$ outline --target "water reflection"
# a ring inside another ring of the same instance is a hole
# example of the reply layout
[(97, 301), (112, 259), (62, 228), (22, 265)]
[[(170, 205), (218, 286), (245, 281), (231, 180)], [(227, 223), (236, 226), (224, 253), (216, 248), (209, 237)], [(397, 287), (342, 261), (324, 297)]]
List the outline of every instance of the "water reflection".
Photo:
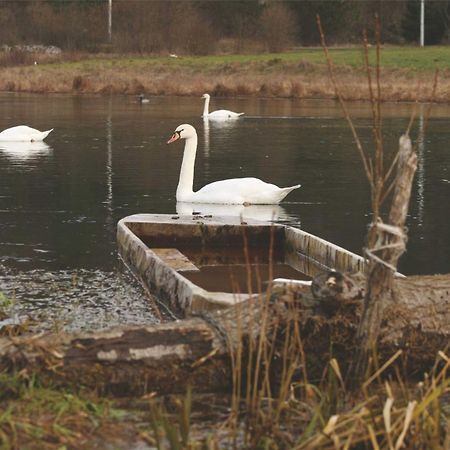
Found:
[(208, 118), (203, 118), (204, 138), (204, 154), (206, 158), (207, 156), (208, 158), (210, 149), (209, 146), (210, 138), (209, 140), (210, 134), (209, 122)]
[[(205, 214), (223, 214), (267, 220), (289, 220), (292, 225), (300, 216), (304, 229), (360, 254), (370, 215), (370, 195), (360, 162), (356, 156), (351, 136), (337, 104), (333, 102), (278, 99), (223, 99), (226, 109), (247, 111), (243, 120), (219, 122), (199, 118), (198, 109), (189, 97), (163, 97), (152, 103), (152, 108), (143, 108), (120, 97), (37, 96), (25, 94), (0, 94), (0, 115), (22, 122), (52, 123), (59, 132), (52, 135), (51, 147), (44, 142), (1, 142), (0, 150), (0, 260), (19, 270), (40, 268), (54, 271), (81, 267), (111, 271), (116, 265), (115, 223), (122, 217), (139, 212), (160, 213), (175, 212), (174, 192), (178, 181), (180, 159), (167, 152), (165, 141), (167, 132), (181, 123), (191, 123), (198, 129), (199, 143), (195, 188), (232, 176), (254, 176), (278, 185), (301, 182), (303, 188), (292, 193), (281, 207), (261, 206), (192, 205), (187, 214), (200, 210)], [(418, 141), (418, 166), (408, 221), (409, 233), (408, 252), (402, 257), (400, 271), (407, 273), (429, 273), (449, 271), (450, 236), (447, 231), (449, 216), (444, 206), (448, 195), (449, 154), (445, 149), (450, 136), (448, 125), (450, 106), (435, 105), (424, 136)], [(411, 112), (411, 105), (383, 105), (383, 114), (386, 119), (386, 149), (398, 149), (398, 135), (404, 131)], [(354, 103), (350, 107), (363, 142), (371, 142), (371, 105)], [(36, 252), (35, 248), (48, 250), (48, 253)], [(421, 113), (418, 127), (423, 130)]]
[(203, 132), (204, 146), (204, 154), (206, 157), (209, 156), (210, 150), (210, 129), (220, 129), (220, 132), (226, 134), (234, 128), (239, 121), (233, 120), (216, 120), (205, 117), (203, 119), (203, 126), (204, 134)]
[(112, 228), (114, 227), (113, 208), (113, 170), (112, 166), (113, 162), (112, 157), (112, 97), (110, 97), (108, 102), (106, 124), (106, 149), (107, 153), (106, 168), (106, 185), (107, 191), (105, 203), (107, 211), (107, 216), (106, 220), (108, 225)]
[(418, 160), (417, 163), (417, 187), (418, 185), (417, 194), (418, 218), (418, 225), (421, 226), (423, 225), (424, 217), (425, 195), (425, 137), (424, 116), (423, 105), (420, 105), (419, 120), (419, 125), (417, 147)]
[(182, 215), (202, 214), (203, 215), (241, 217), (241, 219), (248, 219), (266, 221), (289, 220), (289, 216), (283, 207), (276, 205), (234, 205), (212, 204), (177, 202), (176, 207), (177, 214)]
[(51, 147), (43, 141), (28, 142), (16, 141), (2, 141), (0, 144), (0, 151), (6, 155), (14, 159), (24, 159), (33, 158), (39, 155), (43, 155), (47, 154), (51, 151)]

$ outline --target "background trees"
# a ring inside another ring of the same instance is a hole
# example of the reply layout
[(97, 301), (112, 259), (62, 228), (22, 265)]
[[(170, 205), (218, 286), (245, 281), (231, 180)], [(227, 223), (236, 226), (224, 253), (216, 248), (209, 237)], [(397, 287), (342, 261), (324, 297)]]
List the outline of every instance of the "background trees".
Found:
[[(367, 29), (370, 35), (375, 12), (381, 17), (383, 43), (416, 43), (419, 36), (419, 22), (420, 0), (368, 0), (363, 2), (356, 0), (323, 1), (319, 0), (286, 1), (278, 0), (252, 0), (228, 1), (224, 0), (172, 1), (113, 0), (113, 26), (112, 43), (108, 44), (107, 25), (108, 0), (20, 0), (0, 2), (0, 45), (33, 44), (55, 45), (67, 50), (132, 52), (143, 53), (174, 53), (205, 54), (217, 52), (231, 52), (280, 51), (296, 46), (319, 45), (319, 38), (315, 22), (315, 14), (320, 14), (329, 42), (335, 44), (346, 44), (359, 43), (362, 29)], [(450, 1), (425, 0), (426, 10), (426, 44), (447, 43), (450, 20)]]

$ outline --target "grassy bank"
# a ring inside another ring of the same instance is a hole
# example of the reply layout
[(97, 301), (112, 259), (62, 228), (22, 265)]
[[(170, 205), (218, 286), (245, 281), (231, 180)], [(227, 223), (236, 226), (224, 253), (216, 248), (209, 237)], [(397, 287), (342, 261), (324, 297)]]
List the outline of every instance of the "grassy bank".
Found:
[[(248, 96), (302, 98), (334, 98), (334, 92), (329, 80), (323, 52), (318, 48), (308, 48), (291, 52), (275, 54), (208, 56), (200, 57), (181, 56), (177, 58), (166, 56), (106, 56), (70, 55), (56, 61), (41, 60), (37, 54), (29, 59), (32, 64), (0, 68), (0, 91), (49, 93), (139, 94), (156, 95), (200, 95), (206, 91), (217, 96)], [(441, 72), (436, 100), (442, 102), (450, 102), (450, 78), (446, 76), (450, 70), (450, 47), (386, 47), (381, 52), (383, 101), (412, 101), (417, 99), (425, 101), (430, 99), (433, 72), (437, 66)], [(335, 48), (331, 52), (344, 97), (349, 100), (368, 100), (368, 93), (366, 76), (363, 66), (363, 54), (360, 48)], [(375, 50), (371, 49), (370, 58), (374, 58)]]

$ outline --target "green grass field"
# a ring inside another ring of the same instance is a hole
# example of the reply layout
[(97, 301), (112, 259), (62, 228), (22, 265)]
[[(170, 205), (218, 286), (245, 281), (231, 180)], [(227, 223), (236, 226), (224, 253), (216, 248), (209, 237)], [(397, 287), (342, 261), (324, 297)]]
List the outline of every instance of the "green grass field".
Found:
[[(92, 57), (74, 62), (63, 62), (54, 64), (70, 68), (95, 66), (99, 64), (109, 66), (134, 66), (149, 65), (156, 66), (160, 65), (178, 67), (187, 66), (191, 68), (210, 70), (228, 64), (236, 65), (249, 64), (256, 66), (260, 63), (264, 65), (268, 63), (289, 65), (303, 62), (315, 64), (325, 64), (325, 58), (322, 48), (305, 48), (294, 51), (272, 54), (219, 55), (203, 56), (184, 56), (177, 58), (170, 58), (166, 56), (144, 56), (134, 57), (126, 56), (122, 57), (116, 56), (110, 58), (100, 57)], [(381, 63), (384, 67), (414, 70), (421, 71), (434, 71), (436, 67), (440, 69), (450, 69), (450, 46), (422, 47), (384, 47), (381, 51)], [(347, 48), (331, 48), (330, 53), (334, 64), (355, 67), (360, 67), (363, 63), (363, 48), (351, 47)], [(375, 48), (372, 47), (369, 52), (371, 63), (375, 61)]]
[[(143, 92), (149, 95), (199, 95), (208, 91), (217, 96), (254, 96), (296, 98), (334, 98), (334, 92), (331, 86), (324, 53), (320, 47), (312, 48), (299, 48), (290, 52), (266, 54), (183, 56), (174, 59), (168, 55), (64, 54), (53, 60), (35, 58), (30, 58), (28, 64), (10, 64), (0, 68), (0, 91), (32, 92), (116, 94), (135, 95)], [(450, 82), (444, 73), (450, 69), (450, 47), (398, 47), (388, 46), (381, 49), (383, 101), (431, 101), (434, 70), (439, 67), (438, 87), (433, 101), (450, 102)], [(367, 79), (364, 67), (364, 53), (361, 47), (330, 48), (330, 53), (346, 100), (368, 101)], [(369, 54), (371, 65), (376, 65), (376, 48), (370, 47)], [(422, 85), (419, 95), (417, 88)]]

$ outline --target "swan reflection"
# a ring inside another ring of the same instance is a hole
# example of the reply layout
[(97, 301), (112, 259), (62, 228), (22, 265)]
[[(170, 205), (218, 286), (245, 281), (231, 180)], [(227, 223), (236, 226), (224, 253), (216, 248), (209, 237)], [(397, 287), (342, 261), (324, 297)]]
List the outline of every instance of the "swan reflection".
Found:
[(0, 151), (7, 155), (16, 159), (26, 159), (34, 157), (38, 155), (43, 155), (48, 153), (51, 151), (51, 147), (43, 141), (28, 142), (14, 141), (2, 141), (0, 144)]
[(218, 120), (206, 117), (203, 117), (204, 142), (204, 155), (209, 157), (210, 147), (210, 131), (212, 128), (219, 129), (226, 133), (226, 132), (234, 127), (238, 121), (234, 120)]
[(284, 208), (278, 205), (247, 205), (249, 206), (239, 205), (211, 204), (197, 203), (177, 202), (176, 207), (177, 214), (182, 215), (191, 215), (195, 213), (204, 215), (241, 217), (243, 219), (248, 219), (264, 221), (274, 221), (282, 219), (286, 221), (289, 217)]
[(209, 126), (209, 122), (208, 118), (203, 118), (204, 130), (204, 154), (205, 156), (209, 156), (210, 147), (209, 142), (210, 131)]

